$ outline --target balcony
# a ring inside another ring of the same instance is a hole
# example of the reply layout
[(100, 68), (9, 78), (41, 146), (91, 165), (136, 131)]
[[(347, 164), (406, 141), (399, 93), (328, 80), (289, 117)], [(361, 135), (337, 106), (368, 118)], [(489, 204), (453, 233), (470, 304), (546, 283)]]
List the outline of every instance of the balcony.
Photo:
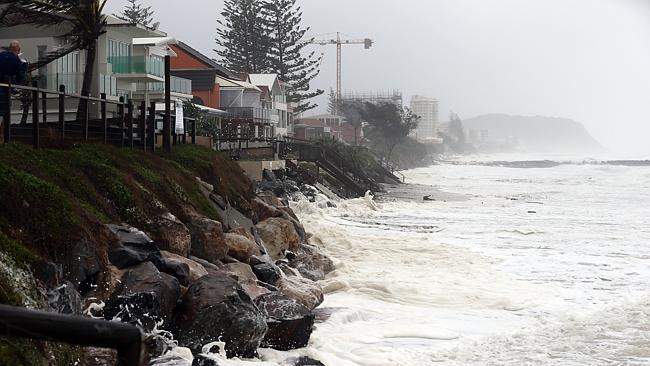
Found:
[[(47, 74), (41, 82), (39, 82), (39, 87), (49, 90), (58, 90), (60, 85), (65, 86), (66, 93), (73, 94), (80, 94), (82, 87), (84, 74), (80, 73), (57, 73), (55, 74)], [(98, 93), (104, 93), (108, 96), (118, 96), (117, 81), (115, 77), (102, 74), (99, 74), (99, 89)], [(95, 91), (91, 90), (91, 94), (95, 95)]]
[(224, 108), (221, 108), (231, 115), (226, 118), (237, 120), (242, 120), (245, 122), (267, 124), (271, 122), (271, 110), (264, 108), (242, 107), (228, 107)]
[(133, 82), (164, 82), (164, 59), (160, 57), (150, 56), (114, 56), (108, 58), (108, 63), (112, 65), (112, 70), (116, 77), (122, 79), (128, 79)]
[[(191, 80), (178, 77), (174, 76), (171, 76), (171, 93), (180, 94), (187, 96), (192, 96), (192, 82)], [(136, 85), (136, 93), (142, 93), (146, 92), (151, 93), (164, 93), (165, 89), (164, 82), (138, 82)]]

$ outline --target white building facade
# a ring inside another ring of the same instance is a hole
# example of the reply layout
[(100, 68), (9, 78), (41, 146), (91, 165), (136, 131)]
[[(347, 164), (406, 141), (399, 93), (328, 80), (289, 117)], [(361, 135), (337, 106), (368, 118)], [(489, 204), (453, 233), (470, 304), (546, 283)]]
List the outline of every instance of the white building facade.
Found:
[(436, 99), (417, 95), (412, 97), (410, 107), (414, 114), (420, 117), (417, 129), (412, 132), (413, 137), (420, 141), (428, 141), (437, 139), (437, 133), (439, 121), (439, 101)]

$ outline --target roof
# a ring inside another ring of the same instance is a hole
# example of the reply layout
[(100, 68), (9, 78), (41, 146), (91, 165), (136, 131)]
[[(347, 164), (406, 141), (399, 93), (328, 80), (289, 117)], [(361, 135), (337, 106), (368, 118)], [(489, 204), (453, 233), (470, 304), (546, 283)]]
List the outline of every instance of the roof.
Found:
[(168, 34), (157, 29), (156, 29), (145, 26), (141, 24), (133, 23), (123, 20), (111, 15), (106, 16), (107, 22), (107, 27), (116, 28), (130, 28), (128, 31), (134, 36), (138, 37), (138, 36), (142, 37), (159, 36), (164, 37)]
[(229, 70), (225, 68), (216, 62), (185, 43), (180, 41), (175, 45), (192, 56), (205, 64), (209, 67), (214, 69), (218, 71), (222, 76), (232, 78), (236, 76)]
[(195, 106), (199, 109), (208, 113), (209, 114), (220, 116), (223, 115), (228, 115), (228, 112), (219, 109), (211, 108), (206, 106), (195, 104)]
[(177, 44), (176, 38), (168, 37), (147, 37), (143, 38), (133, 38), (132, 43), (133, 45), (154, 46), (164, 46), (166, 45)]
[(279, 80), (277, 74), (249, 74), (249, 76), (251, 83), (258, 86), (262, 86), (267, 87), (269, 91), (273, 91), (275, 85), (280, 86)]
[(243, 88), (246, 90), (254, 90), (262, 93), (261, 89), (254, 85), (244, 81), (237, 80), (224, 78), (219, 76), (217, 76), (216, 81), (221, 87), (225, 87), (226, 88), (230, 87), (233, 88)]

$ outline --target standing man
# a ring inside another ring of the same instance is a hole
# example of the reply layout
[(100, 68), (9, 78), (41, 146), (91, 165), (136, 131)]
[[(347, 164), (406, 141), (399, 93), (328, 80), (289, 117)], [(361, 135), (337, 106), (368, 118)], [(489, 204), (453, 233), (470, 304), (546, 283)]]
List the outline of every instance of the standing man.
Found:
[[(7, 50), (0, 53), (0, 83), (22, 84), (24, 81), (26, 71), (23, 63), (19, 55), (21, 50), (20, 43), (14, 40), (10, 44)], [(6, 88), (0, 87), (0, 117), (3, 121), (3, 124), (0, 124), (0, 134), (4, 135), (4, 114), (6, 109), (11, 107), (5, 104), (6, 94), (12, 92)]]

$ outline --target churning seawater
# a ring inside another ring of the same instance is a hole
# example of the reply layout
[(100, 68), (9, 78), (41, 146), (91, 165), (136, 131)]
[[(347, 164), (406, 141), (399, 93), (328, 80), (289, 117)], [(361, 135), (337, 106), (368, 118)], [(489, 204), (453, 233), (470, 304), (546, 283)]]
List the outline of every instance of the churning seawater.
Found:
[[(408, 171), (407, 180), (414, 185), (413, 200), (373, 200), (369, 198), (340, 202), (337, 208), (322, 209), (303, 201), (294, 207), (309, 232), (313, 233), (312, 240), (337, 262), (337, 271), (323, 283), (327, 293), (323, 308), (331, 317), (318, 325), (306, 353), (330, 366), (373, 365), (650, 365), (650, 168), (594, 164), (566, 164), (545, 168), (517, 168), (456, 162)], [(458, 193), (467, 199), (460, 200), (438, 192)], [(439, 200), (422, 202), (422, 196), (430, 194)], [(262, 354), (269, 361), (278, 356), (269, 351)]]

